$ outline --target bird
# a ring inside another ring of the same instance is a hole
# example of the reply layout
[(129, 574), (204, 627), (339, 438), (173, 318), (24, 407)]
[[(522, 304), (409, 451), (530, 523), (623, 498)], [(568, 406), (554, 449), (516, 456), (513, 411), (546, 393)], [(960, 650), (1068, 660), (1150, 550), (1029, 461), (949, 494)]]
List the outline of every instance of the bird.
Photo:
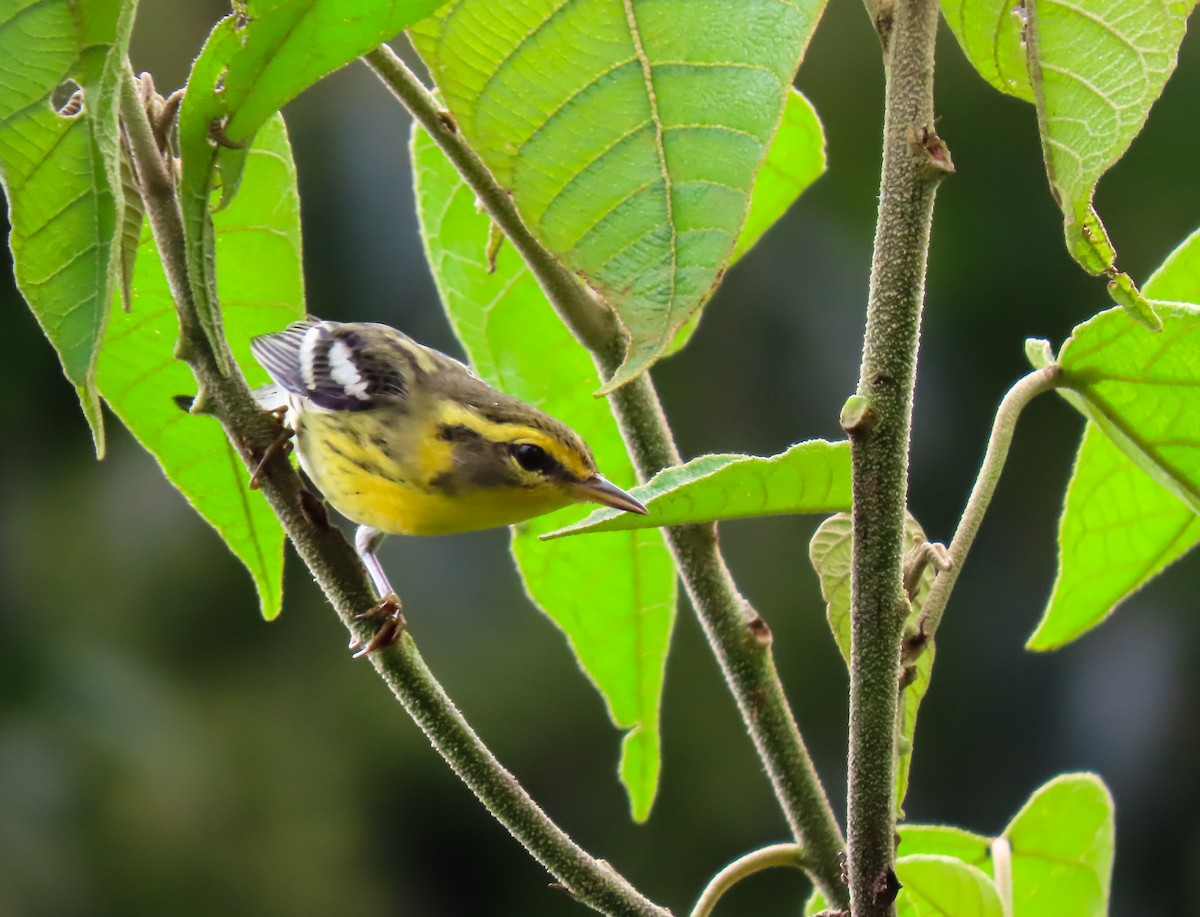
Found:
[(573, 429), (546, 413), (487, 384), (459, 360), (417, 342), (391, 326), (377, 323), (324, 321), (311, 316), (280, 331), (251, 338), (250, 350), (273, 382), (253, 392), (259, 405), (283, 418), (283, 442), (292, 437), (301, 468), (331, 506), (356, 525), (355, 546), (379, 596), (379, 603), (360, 617), (382, 616), (384, 623), (366, 644), (351, 643), (359, 657), (394, 642), (404, 626), (400, 601), (377, 557), (377, 548), (387, 534), (432, 535), (472, 531), (517, 523), (577, 503), (592, 502), (644, 515), (646, 506), (599, 474), (591, 449)]

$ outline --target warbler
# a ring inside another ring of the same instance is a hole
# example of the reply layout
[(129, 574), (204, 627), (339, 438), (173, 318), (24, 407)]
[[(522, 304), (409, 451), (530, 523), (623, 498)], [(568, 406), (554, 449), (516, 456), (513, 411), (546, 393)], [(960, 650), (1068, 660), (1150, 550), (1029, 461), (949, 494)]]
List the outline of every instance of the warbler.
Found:
[(492, 388), (458, 360), (420, 344), (392, 327), (374, 323), (341, 323), (310, 318), (278, 332), (252, 338), (250, 350), (275, 383), (254, 393), (262, 406), (286, 411), (284, 422), (306, 475), (335, 509), (358, 526), (354, 542), (381, 600), (369, 614), (384, 615), (386, 624), (356, 656), (390, 643), (403, 625), (398, 599), (375, 553), (385, 534), (430, 535), (464, 532), (512, 524), (579, 502), (594, 502), (640, 514), (648, 512), (642, 504), (598, 473), (592, 451), (577, 433), (550, 415)]

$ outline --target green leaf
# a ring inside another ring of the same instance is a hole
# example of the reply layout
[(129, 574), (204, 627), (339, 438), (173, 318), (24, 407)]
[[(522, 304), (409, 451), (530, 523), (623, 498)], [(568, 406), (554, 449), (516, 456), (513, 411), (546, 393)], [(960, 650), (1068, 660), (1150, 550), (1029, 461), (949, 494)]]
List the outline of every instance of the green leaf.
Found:
[(1125, 0), (1042, 0), (1024, 6), (1029, 14), (1025, 34), (1030, 76), (1051, 190), (1063, 213), (1067, 246), (1077, 261), (1092, 274), (1111, 271), (1115, 254), (1092, 203), (1098, 179), (1121, 158), (1142, 126), (1176, 64), (1178, 48), (1186, 29), (1186, 20), (1196, 0), (1150, 0), (1133, 4)]
[[(1155, 463), (1154, 456), (1134, 457), (1138, 449), (1120, 429), (1115, 442), (1102, 434), (1102, 429), (1089, 423), (1081, 442), (1059, 525), (1059, 566), (1050, 601), (1028, 646), (1036, 650), (1054, 649), (1071, 641), (1103, 621), (1122, 602), (1200, 540), (1200, 524), (1192, 501), (1181, 502), (1179, 488), (1165, 488), (1158, 473), (1148, 474), (1144, 466)], [(1145, 285), (1146, 293), (1167, 300), (1200, 300), (1200, 234), (1198, 230), (1179, 246)], [(1159, 396), (1172, 390), (1141, 380), (1150, 399), (1142, 403), (1135, 416), (1171, 409), (1195, 412), (1184, 405), (1194, 400), (1185, 377), (1169, 404), (1160, 403)], [(1160, 340), (1130, 327), (1130, 339)], [(1075, 406), (1089, 413), (1094, 407), (1073, 396)], [(1137, 384), (1132, 377), (1124, 385)]]
[(311, 85), (432, 13), (443, 0), (256, 0), (247, 0), (215, 27), (192, 69), (178, 121), (182, 165), (181, 196), (190, 277), (201, 321), (218, 354), (221, 322), (213, 296), (212, 266), (204, 254), (211, 249), (208, 221), (211, 194), (219, 166), (222, 192), (219, 206), (225, 206), (236, 192), (245, 163), (245, 148), (268, 118)]
[(1170, 254), (1144, 285), (1146, 295), (1153, 296), (1156, 300), (1200, 303), (1200, 228), (1191, 234)]
[[(95, 361), (118, 272), (119, 220), (122, 204), (119, 158), (118, 109), (134, 6), (132, 0), (0, 0), (0, 177), (8, 202), (16, 284), (59, 356), (66, 377), (76, 388), (100, 458), (104, 452), (104, 429), (95, 382)], [(84, 104), (75, 115), (60, 114), (55, 108), (68, 100), (55, 96), (73, 83), (83, 90)]]
[(918, 854), (932, 854), (951, 857), (978, 868), (987, 875), (992, 876), (990, 853), (991, 839), (959, 828), (941, 825), (902, 824), (897, 828), (900, 839), (898, 851), (903, 856)]
[(226, 135), (233, 142), (248, 142), (271, 115), (321, 78), (342, 67), (434, 12), (445, 0), (319, 0), (247, 0), (243, 26), (238, 30), (241, 46), (229, 62), (221, 97), (227, 114)]
[(648, 482), (630, 490), (650, 511), (643, 516), (603, 508), (595, 510), (584, 519), (546, 534), (547, 540), (569, 535), (798, 513), (824, 513), (850, 507), (850, 458), (848, 442), (833, 443), (817, 439), (797, 444), (777, 456), (762, 457), (733, 454), (709, 454), (657, 474)]
[(898, 857), (895, 869), (902, 886), (896, 901), (896, 917), (1004, 917), (999, 895), (990, 877), (979, 869), (952, 857), (926, 854)]
[(1159, 307), (1165, 329), (1156, 334), (1130, 322), (1123, 310), (1113, 308), (1076, 327), (1062, 348), (1059, 359), (1068, 400), (1077, 406), (1145, 472), (1195, 510), (1200, 510), (1200, 417), (1194, 392), (1200, 379), (1200, 306), (1180, 303), (1162, 303)]
[[(851, 653), (850, 585), (852, 542), (852, 520), (846, 513), (839, 513), (827, 519), (819, 526), (810, 543), (810, 560), (819, 577), (823, 597), (827, 604), (827, 618), (837, 644), (848, 667)], [(909, 681), (901, 693), (898, 711), (899, 725), (896, 772), (896, 803), (899, 811), (906, 796), (918, 707), (928, 689), (935, 652), (933, 640), (918, 642), (924, 648), (909, 665)], [(905, 629), (906, 641), (913, 641), (918, 634), (920, 611), (935, 576), (934, 566), (926, 565), (922, 571)], [(918, 544), (928, 541), (919, 524), (911, 515), (906, 517), (904, 547), (907, 558)]]
[[(214, 528), (251, 573), (257, 588), (263, 616), (271, 620), (280, 610), (284, 536), (280, 524), (261, 494), (248, 490), (249, 473), (214, 418), (183, 413), (171, 398), (195, 390), (195, 381), (186, 366), (174, 357), (179, 322), (152, 236), (146, 228), (134, 270), (131, 313), (122, 310), (119, 297), (113, 297), (110, 320), (98, 363), (98, 385), (110, 407), (161, 465), (167, 477)], [(282, 327), (305, 314), (298, 195), (290, 147), (281, 117), (275, 117), (259, 133), (247, 158), (245, 188), (233, 204), (214, 216), (217, 267), (231, 349), (253, 385), (269, 381), (249, 354), (249, 337)]]
[[(495, 386), (566, 421), (588, 441), (604, 474), (620, 486), (632, 484), (636, 477), (607, 402), (589, 397), (598, 380), (593, 363), (556, 317), (529, 270), (510, 244), (496, 251), (495, 272), (488, 272), (489, 217), (477, 211), (474, 194), (425, 132), (414, 133), (413, 157), (419, 214), (428, 257), (444, 306), (476, 372)], [(583, 509), (577, 506), (515, 527), (512, 548), (529, 597), (565, 632), (580, 663), (603, 695), (614, 723), (626, 732), (619, 769), (636, 820), (646, 819), (656, 791), (660, 764), (659, 711), (665, 662), (677, 595), (674, 567), (659, 531), (621, 532), (545, 545), (537, 536), (581, 516)]]
[[(1107, 913), (1114, 845), (1114, 814), (1111, 796), (1099, 777), (1087, 773), (1062, 775), (1049, 781), (1033, 794), (998, 839), (990, 839), (956, 828), (934, 825), (899, 825), (901, 855), (896, 870), (905, 887), (897, 904), (897, 914), (973, 914), (972, 890), (984, 877), (1011, 907), (1004, 912), (1015, 917), (1098, 917)], [(956, 871), (954, 877), (931, 870), (919, 875), (903, 864), (931, 856), (964, 864), (974, 878), (966, 882), (967, 874)], [(935, 907), (947, 908), (955, 887), (967, 896), (961, 905), (945, 910), (909, 910), (914, 895), (933, 901)], [(808, 915), (820, 909), (809, 902)]]
[(1150, 109), (1176, 66), (1178, 50), (1194, 0), (1042, 0), (1018, 4), (1009, 0), (941, 0), (942, 12), (972, 65), (994, 87), (1035, 104), (1051, 191), (1063, 214), (1067, 247), (1077, 262), (1092, 274), (1110, 274), (1109, 295), (1137, 321), (1156, 329), (1159, 323), (1152, 304), (1135, 287), (1129, 277), (1114, 270), (1115, 251), (1093, 203), (1097, 181), (1121, 158), (1144, 124)]
[(1060, 775), (1041, 787), (1018, 813), (1002, 835), (1012, 849), (1012, 913), (1017, 917), (1102, 917), (1107, 914), (1115, 840), (1114, 809), (1110, 792), (1096, 775), (1083, 773)]
[(458, 0), (410, 31), (463, 134), (512, 197), (533, 234), (612, 305), (632, 336), (624, 364), (604, 386), (610, 391), (648, 368), (671, 344), (676, 333), (707, 301), (729, 262), (746, 215), (750, 190), (780, 121), (791, 81), (825, 0), (741, 0), (734, 15), (722, 0), (663, 0), (653, 3), (541, 0), (516, 5), (477, 0)]
[[(205, 175), (204, 161), (222, 157), (237, 170), (237, 148), (247, 145), (265, 121), (308, 87), (388, 40), (435, 10), (447, 0), (357, 0), (351, 5), (342, 0), (249, 0), (216, 26), (205, 49), (206, 59), (193, 69), (181, 115), (181, 142), (186, 167), (191, 159), (199, 166), (197, 181)], [(237, 181), (226, 181), (221, 205), (231, 197)], [(222, 137), (224, 148), (212, 142), (214, 128)]]
[(1001, 91), (1029, 102), (1035, 101), (1029, 81), (1023, 37), (1025, 18), (1020, 6), (1011, 0), (940, 0), (943, 15), (969, 61), (986, 81)]
[(1059, 565), (1050, 601), (1026, 647), (1035, 650), (1051, 650), (1071, 642), (1105, 620), (1117, 606), (1200, 541), (1200, 516), (1149, 476), (1095, 426), (1089, 422), (1078, 452), (1058, 529)]

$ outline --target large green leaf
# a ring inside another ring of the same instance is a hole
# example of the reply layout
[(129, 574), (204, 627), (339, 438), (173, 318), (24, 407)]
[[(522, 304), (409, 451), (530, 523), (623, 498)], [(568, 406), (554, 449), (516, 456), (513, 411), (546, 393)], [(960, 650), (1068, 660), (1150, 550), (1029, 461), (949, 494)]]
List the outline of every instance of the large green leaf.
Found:
[(1115, 251), (1093, 204), (1097, 181), (1121, 158), (1138, 133), (1176, 65), (1178, 50), (1195, 0), (1040, 0), (1019, 4), (997, 0), (942, 0), (943, 12), (970, 61), (985, 79), (1001, 90), (1035, 103), (1046, 167), (1053, 196), (1063, 212), (1066, 243), (1074, 258), (1089, 272), (1110, 274), (1109, 294), (1137, 320), (1155, 329), (1159, 324), (1152, 303), (1138, 291), (1129, 276), (1115, 272)]
[(1062, 210), (1068, 247), (1078, 262), (1094, 274), (1110, 270), (1115, 253), (1091, 204), (1098, 179), (1121, 158), (1141, 129), (1152, 106), (1175, 67), (1179, 47), (1194, 0), (1040, 0), (1029, 4), (1025, 40), (1047, 171), (1053, 193)]
[(650, 512), (643, 516), (603, 508), (592, 511), (585, 519), (546, 534), (547, 539), (569, 535), (798, 513), (824, 513), (850, 508), (850, 444), (817, 440), (798, 443), (777, 456), (763, 457), (734, 454), (710, 454), (658, 473), (650, 481), (631, 490)]
[(1012, 912), (1015, 917), (1103, 917), (1108, 910), (1115, 837), (1114, 810), (1111, 795), (1101, 780), (1091, 773), (1059, 775), (1038, 790), (1009, 824), (1003, 835), (1012, 851)]
[(1140, 468), (1190, 506), (1200, 511), (1200, 418), (1195, 391), (1200, 382), (1200, 306), (1180, 303), (1164, 303), (1158, 308), (1165, 324), (1161, 332), (1153, 333), (1131, 322), (1122, 310), (1113, 308), (1076, 327), (1059, 354), (1067, 397), (1128, 455)]
[[(497, 251), (494, 272), (488, 272), (489, 218), (477, 210), (474, 195), (426, 133), (417, 130), (412, 144), (419, 213), (428, 258), (445, 308), (476, 372), (495, 386), (565, 420), (589, 442), (605, 475), (621, 486), (633, 484), (635, 474), (606, 401), (590, 398), (598, 378), (592, 362), (554, 315), (530, 271), (510, 245)], [(660, 763), (659, 710), (666, 653), (675, 610), (676, 580), (673, 565), (659, 531), (621, 532), (545, 545), (537, 536), (583, 514), (574, 507), (514, 528), (513, 549), (528, 594), (565, 632), (581, 665), (603, 694), (615, 725), (625, 730), (620, 771), (636, 819), (647, 818), (656, 789)]]
[[(839, 513), (825, 520), (818, 528), (810, 543), (810, 560), (819, 577), (823, 597), (827, 604), (827, 618), (837, 644), (848, 667), (851, 659), (851, 604), (852, 520), (848, 514)], [(920, 644), (923, 648), (910, 665), (907, 683), (901, 692), (898, 710), (899, 726), (895, 786), (896, 809), (901, 809), (907, 790), (918, 708), (928, 689), (936, 650), (931, 639)], [(906, 623), (905, 639), (912, 642), (917, 636), (920, 611), (937, 571), (927, 563), (921, 572)], [(911, 515), (906, 517), (904, 547), (907, 556), (917, 546), (927, 541), (919, 524)]]
[[(132, 312), (122, 311), (119, 297), (113, 297), (108, 327), (98, 362), (98, 384), (106, 402), (161, 465), (167, 477), (217, 531), (250, 572), (258, 590), (263, 616), (273, 618), (280, 610), (284, 536), (281, 525), (261, 495), (248, 489), (249, 474), (215, 418), (182, 413), (171, 397), (195, 390), (195, 381), (186, 366), (174, 357), (179, 322), (149, 228), (145, 229), (132, 280)], [(247, 159), (245, 188), (232, 205), (214, 216), (218, 281), (231, 348), (254, 385), (268, 380), (249, 354), (249, 336), (273, 331), (304, 315), (299, 203), (291, 151), (281, 117), (275, 117), (261, 129)]]
[(1051, 650), (1070, 642), (1105, 620), (1118, 605), (1200, 541), (1200, 516), (1153, 479), (1089, 422), (1079, 449), (1059, 524), (1059, 559), (1057, 575), (1049, 603), (1027, 645), (1032, 650)]
[(735, 11), (723, 0), (534, 0), (517, 5), (476, 0), (456, 0), (410, 31), (461, 131), (512, 196), (531, 231), (614, 307), (632, 336), (625, 362), (605, 388), (618, 386), (650, 366), (709, 297), (728, 264), (746, 214), (751, 187), (779, 123), (793, 75), (822, 10), (825, 0), (741, 0)]
[[(118, 274), (119, 220), (122, 204), (119, 158), (118, 107), (134, 6), (133, 0), (0, 0), (0, 180), (8, 200), (16, 284), (60, 357), (66, 378), (75, 386), (92, 432), (98, 456), (104, 453), (104, 433), (95, 378), (95, 359)], [(82, 88), (84, 102), (75, 114), (60, 113), (56, 108), (68, 100), (59, 96), (74, 84)]]
[(180, 191), (190, 276), (202, 323), (219, 354), (220, 320), (213, 294), (212, 266), (205, 256), (212, 249), (208, 221), (211, 194), (220, 167), (223, 206), (233, 197), (245, 165), (245, 149), (266, 119), (319, 79), (352, 61), (434, 11), (443, 0), (248, 0), (235, 4), (235, 12), (217, 24), (192, 68), (179, 118), (182, 175)]
[[(1059, 565), (1053, 593), (1028, 647), (1040, 650), (1053, 649), (1073, 640), (1105, 619), (1119, 604), (1200, 540), (1200, 519), (1195, 512), (1195, 501), (1181, 501), (1179, 492), (1189, 485), (1167, 488), (1159, 473), (1147, 474), (1146, 465), (1156, 466), (1153, 456), (1134, 457), (1140, 449), (1123, 431), (1116, 435), (1123, 449), (1090, 423), (1080, 444), (1059, 525)], [(1200, 301), (1200, 230), (1183, 242), (1145, 285), (1146, 293), (1160, 299)], [(1194, 397), (1189, 391), (1197, 382), (1184, 375), (1176, 385), (1158, 386), (1150, 379), (1124, 378), (1124, 385), (1137, 385), (1143, 400), (1133, 419), (1165, 409), (1195, 414)], [(1073, 395), (1074, 403), (1086, 411), (1094, 409)], [(1195, 475), (1200, 456), (1187, 458)], [(1130, 340), (1145, 337), (1137, 332)]]

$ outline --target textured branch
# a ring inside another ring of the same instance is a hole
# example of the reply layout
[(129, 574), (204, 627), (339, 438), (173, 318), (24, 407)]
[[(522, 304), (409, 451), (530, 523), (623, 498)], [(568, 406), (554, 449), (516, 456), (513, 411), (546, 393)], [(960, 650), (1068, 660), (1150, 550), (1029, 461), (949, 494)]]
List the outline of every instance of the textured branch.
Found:
[(934, 197), (941, 177), (952, 169), (948, 153), (934, 131), (933, 98), (934, 43), (938, 14), (938, 0), (894, 0), (888, 17), (876, 18), (884, 50), (886, 80), (882, 176), (861, 373), (857, 393), (842, 416), (852, 447), (853, 517), (851, 684), (848, 827), (851, 912), (857, 917), (886, 917), (898, 889), (893, 871), (895, 840), (894, 772), (902, 626), (907, 610), (901, 573), (911, 415), (925, 275)]
[[(665, 532), (691, 600), (764, 765), (794, 837), (809, 852), (814, 880), (830, 901), (844, 905), (848, 901), (838, 856), (844, 846), (841, 833), (783, 692), (770, 648), (771, 634), (765, 622), (738, 591), (718, 549), (714, 526), (681, 526)], [(614, 316), (529, 232), (508, 195), (460, 134), (447, 112), (391, 49), (384, 45), (365, 56), (367, 63), (439, 145), (528, 264), (558, 314), (593, 357), (603, 377), (610, 378), (622, 361), (626, 340)], [(644, 374), (610, 395), (622, 435), (642, 479), (681, 461), (651, 380)]]
[[(427, 668), (411, 636), (405, 632), (395, 646), (370, 655), (373, 665), (437, 750), (489, 810), (575, 898), (601, 912), (613, 915), (668, 915), (667, 911), (646, 899), (609, 865), (588, 855), (554, 824), (485, 747)], [(240, 374), (222, 375), (217, 356), (197, 323), (183, 252), (183, 230), (175, 191), (131, 75), (123, 88), (121, 112), (146, 208), (181, 318), (181, 351), (206, 396), (206, 410), (217, 417), (249, 468), (255, 466), (279, 430), (255, 403)], [(360, 641), (371, 637), (371, 628), (354, 617), (375, 603), (364, 568), (340, 531), (326, 520), (323, 507), (307, 490), (282, 454), (269, 462), (261, 487), (295, 547), (345, 625)]]

